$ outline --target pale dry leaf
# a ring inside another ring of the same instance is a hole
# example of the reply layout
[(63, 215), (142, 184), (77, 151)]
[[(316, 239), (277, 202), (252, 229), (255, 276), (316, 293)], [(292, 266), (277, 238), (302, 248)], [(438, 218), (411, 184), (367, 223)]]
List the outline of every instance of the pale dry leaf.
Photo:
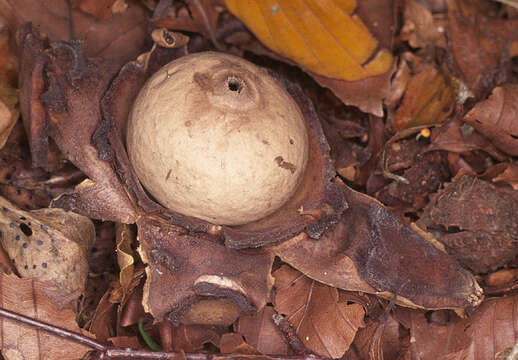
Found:
[(274, 307), (278, 313), (285, 315), (290, 323), (295, 329), (298, 336), (307, 348), (319, 355), (334, 358), (340, 358), (347, 351), (355, 336), (358, 329), (364, 326), (363, 319), (365, 312), (362, 306), (354, 303), (340, 302), (338, 289), (314, 281), (291, 267), (285, 265), (274, 272), (276, 291)]
[[(36, 280), (21, 279), (13, 275), (0, 274), (0, 307), (9, 310), (73, 331), (92, 337), (89, 333), (79, 328), (75, 320), (76, 314), (68, 309), (59, 309), (45, 294), (50, 283)], [(2, 345), (2, 354), (6, 360), (20, 359), (29, 360), (47, 360), (80, 359), (90, 348), (37, 329), (0, 317), (0, 341)]]
[(117, 261), (120, 269), (119, 280), (123, 294), (122, 303), (129, 292), (134, 272), (134, 252), (131, 245), (136, 238), (135, 232), (132, 226), (127, 224), (117, 223), (116, 226), (116, 239)]
[(0, 196), (0, 242), (12, 260), (18, 272), (22, 277), (33, 278), (43, 281), (50, 281), (60, 288), (71, 293), (83, 293), (88, 272), (87, 254), (95, 239), (95, 229), (91, 220), (83, 216), (60, 209), (45, 209), (30, 211), (23, 211)]

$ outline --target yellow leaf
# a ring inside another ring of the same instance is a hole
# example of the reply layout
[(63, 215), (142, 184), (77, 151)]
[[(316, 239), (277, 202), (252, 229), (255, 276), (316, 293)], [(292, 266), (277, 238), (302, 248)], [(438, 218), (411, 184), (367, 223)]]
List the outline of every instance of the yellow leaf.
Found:
[(353, 13), (357, 3), (352, 0), (225, 0), (228, 9), (250, 29), (262, 43), (279, 54), (295, 62), (310, 71), (326, 77), (351, 81), (357, 80), (385, 73), (390, 69), (393, 59), (391, 54), (386, 49), (378, 49), (378, 41), (374, 38), (360, 18)]

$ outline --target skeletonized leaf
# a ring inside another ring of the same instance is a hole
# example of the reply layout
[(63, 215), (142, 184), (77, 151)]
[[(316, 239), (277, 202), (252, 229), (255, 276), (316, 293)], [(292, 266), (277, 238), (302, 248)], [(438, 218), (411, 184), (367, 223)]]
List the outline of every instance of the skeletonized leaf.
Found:
[(237, 0), (225, 0), (226, 5), (232, 13), (245, 23), (262, 43), (277, 53), (295, 62), (311, 72), (330, 78), (353, 81), (386, 73), (392, 65), (392, 55), (385, 49), (379, 49), (377, 39), (372, 35), (367, 27), (355, 12), (356, 0), (323, 0), (319, 1), (289, 0), (251, 0), (247, 1)]
[(359, 327), (364, 327), (363, 320), (365, 312), (362, 306), (358, 304), (349, 304), (345, 301), (340, 301), (338, 289), (319, 283), (305, 276), (296, 270), (288, 266), (283, 266), (274, 273), (276, 290), (275, 303), (275, 309), (280, 313), (286, 315), (288, 320), (296, 330), (297, 334), (307, 348), (320, 355), (333, 358), (340, 358), (350, 346)]
[[(82, 333), (88, 336), (92, 336), (77, 326), (75, 313), (68, 309), (60, 309), (45, 295), (49, 287), (48, 283), (35, 280), (17, 278), (15, 275), (0, 274), (0, 302), (3, 308), (73, 331)], [(16, 359), (35, 360), (80, 359), (90, 348), (30, 327), (0, 317), (0, 339), (2, 346), (2, 354), (6, 360)]]

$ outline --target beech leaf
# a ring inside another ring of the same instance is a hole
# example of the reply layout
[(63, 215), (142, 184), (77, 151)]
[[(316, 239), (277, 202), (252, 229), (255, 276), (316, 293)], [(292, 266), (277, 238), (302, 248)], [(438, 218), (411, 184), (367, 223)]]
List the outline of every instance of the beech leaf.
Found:
[(332, 0), (318, 1), (278, 1), (274, 2), (259, 0), (244, 2), (237, 0), (226, 0), (225, 2), (229, 10), (244, 22), (263, 43), (274, 51), (315, 73), (327, 77), (352, 81), (382, 74), (388, 71), (392, 64), (392, 55), (385, 49), (378, 50), (378, 43), (367, 27), (354, 11), (356, 7), (355, 1), (336, 1)]
[[(3, 308), (73, 331), (92, 337), (89, 333), (79, 328), (76, 322), (76, 315), (71, 309), (61, 309), (52, 302), (46, 294), (50, 283), (36, 280), (20, 279), (13, 275), (7, 275), (0, 273), (0, 301)], [(90, 348), (32, 327), (22, 326), (17, 322), (0, 317), (0, 340), (2, 344), (2, 355), (7, 359), (43, 359), (47, 360), (74, 359), (80, 359)]]
[(291, 267), (284, 265), (273, 273), (276, 282), (275, 309), (281, 314), (286, 315), (288, 320), (296, 330), (298, 336), (308, 349), (320, 355), (332, 358), (340, 358), (346, 352), (353, 340), (358, 329), (364, 326), (363, 319), (365, 312), (361, 305), (339, 300), (339, 290), (317, 282), (305, 276)]
[(479, 103), (465, 116), (464, 120), (477, 129), (482, 134), (488, 138), (501, 150), (511, 155), (518, 156), (518, 85), (512, 84), (506, 84), (502, 86), (495, 88), (488, 99)]

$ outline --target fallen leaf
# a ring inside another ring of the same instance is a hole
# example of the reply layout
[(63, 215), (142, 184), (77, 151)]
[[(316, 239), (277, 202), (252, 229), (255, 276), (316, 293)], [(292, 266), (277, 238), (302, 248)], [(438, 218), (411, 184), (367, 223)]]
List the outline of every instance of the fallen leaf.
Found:
[(161, 9), (161, 8), (156, 9), (151, 20), (153, 25), (159, 28), (163, 27), (172, 30), (176, 30), (201, 33), (207, 38), (217, 42), (215, 37), (221, 6), (214, 0), (188, 0), (182, 3), (178, 2), (173, 2), (169, 7)]
[(98, 19), (106, 19), (113, 15), (112, 7), (117, 0), (81, 0), (78, 6), (83, 12), (90, 14), (94, 16)]
[(393, 359), (404, 360), (403, 354), (409, 353), (404, 349), (407, 347), (405, 343), (406, 339), (401, 336), (399, 327), (399, 322), (392, 316), (388, 316), (382, 323), (366, 318), (366, 323), (365, 327), (359, 329), (352, 345), (346, 355), (350, 355), (351, 358), (357, 360), (367, 359), (374, 360)]
[(454, 88), (446, 76), (436, 69), (433, 65), (422, 63), (413, 68), (413, 74), (408, 83), (401, 103), (394, 113), (394, 130), (397, 131), (404, 129), (418, 126), (442, 123), (453, 111), (456, 101), (455, 91)]
[(123, 303), (130, 290), (130, 286), (133, 279), (134, 271), (134, 252), (131, 246), (136, 240), (136, 236), (134, 228), (131, 225), (116, 223), (116, 241), (117, 261), (120, 269), (119, 278), (122, 294), (121, 302)]
[(211, 344), (219, 347), (221, 335), (227, 331), (224, 327), (218, 327), (202, 325), (181, 325), (173, 329), (173, 346), (176, 351), (194, 352), (204, 348), (204, 344)]
[(501, 150), (511, 155), (518, 156), (518, 85), (512, 84), (506, 84), (494, 89), (490, 97), (486, 100), (478, 103), (463, 119), (475, 128), (483, 135), (488, 138)]
[(241, 335), (237, 333), (226, 333), (221, 336), (219, 347), (222, 353), (233, 354), (256, 355), (261, 355), (261, 353), (253, 347), (246, 343)]
[(6, 25), (7, 24), (0, 24), (0, 78), (1, 82), (6, 84), (12, 87), (16, 87), (17, 83), (19, 67), (19, 62), (15, 47), (15, 43), (14, 38)]
[[(93, 338), (93, 336), (77, 326), (75, 313), (68, 309), (60, 309), (47, 297), (46, 293), (49, 283), (28, 279), (20, 279), (13, 275), (0, 274), (0, 301), (1, 307), (44, 322), (86, 335)], [(2, 355), (7, 359), (39, 359), (52, 360), (81, 358), (90, 348), (67, 339), (63, 339), (42, 330), (27, 326), (22, 326), (18, 323), (4, 318), (0, 318), (0, 340), (2, 344)]]
[(518, 279), (518, 269), (514, 268), (515, 269), (505, 269), (499, 270), (489, 274), (485, 278), (485, 282), (487, 286), (496, 287), (502, 287), (506, 285), (510, 284)]
[(444, 188), (431, 198), (420, 219), (417, 224), (428, 231), (435, 231), (442, 236), (437, 239), (446, 246), (447, 251), (463, 265), (475, 273), (484, 273), (502, 266), (514, 258), (518, 250), (518, 223), (515, 215), (518, 211), (518, 192), (505, 188), (499, 188), (487, 182), (471, 176), (464, 176), (454, 182), (445, 184)]
[(496, 85), (502, 82), (507, 76), (507, 71), (505, 59), (510, 42), (515, 37), (518, 30), (518, 20), (499, 17), (491, 2), (447, 0), (448, 14), (448, 49), (453, 56), (455, 69), (459, 72), (459, 76), (471, 91), (478, 97), (484, 96)]
[(424, 314), (415, 311), (411, 313), (411, 320), (410, 327), (411, 335), (414, 339), (413, 348), (416, 357), (423, 360), (433, 360), (445, 358), (451, 359), (480, 360), (495, 359), (496, 354), (514, 346), (518, 341), (518, 337), (515, 330), (518, 322), (517, 314), (518, 306), (518, 297), (514, 295), (509, 297), (489, 299), (480, 306), (472, 317), (466, 319), (449, 322), (445, 326), (428, 322)]
[(296, 330), (298, 336), (307, 348), (319, 355), (332, 358), (340, 358), (346, 352), (353, 340), (358, 328), (364, 326), (363, 319), (365, 312), (362, 306), (358, 304), (351, 304), (339, 301), (339, 290), (317, 282), (288, 266), (284, 265), (273, 273), (275, 280), (276, 292), (274, 302), (274, 307), (279, 314), (286, 315), (287, 319)]
[(137, 1), (130, 1), (127, 11), (113, 15), (107, 19), (97, 19), (93, 16), (76, 8), (72, 8), (66, 0), (44, 0), (35, 2), (31, 0), (0, 0), (0, 15), (7, 20), (10, 28), (14, 33), (23, 23), (30, 22), (52, 40), (83, 40), (85, 52), (89, 57), (97, 56), (115, 60), (121, 64), (133, 59), (141, 52), (146, 34), (147, 19), (145, 10)]
[(35, 278), (41, 281), (50, 281), (60, 288), (79, 295), (84, 291), (88, 270), (87, 254), (95, 239), (95, 231), (94, 226), (90, 219), (77, 214), (58, 209), (44, 209), (27, 212), (17, 208), (0, 196), (0, 224), (1, 234), (0, 241), (22, 277)]
[(274, 3), (261, 0), (248, 1), (245, 6), (239, 0), (226, 0), (225, 2), (229, 10), (249, 27), (261, 42), (277, 53), (297, 63), (311, 72), (330, 78), (352, 81), (385, 73), (392, 67), (392, 56), (386, 49), (378, 49), (378, 42), (355, 12), (356, 5), (355, 1), (339, 1), (327, 0), (318, 2), (286, 1), (278, 1)]
[(0, 77), (0, 149), (6, 144), (7, 140), (19, 117), (18, 102), (18, 91), (10, 86), (4, 79)]
[(248, 344), (263, 354), (276, 355), (289, 355), (289, 347), (283, 334), (275, 324), (272, 317), (275, 313), (273, 306), (266, 306), (259, 312), (251, 316), (241, 316), (238, 321), (236, 331), (245, 337), (247, 344)]
[[(379, 116), (383, 116), (382, 100), (389, 94), (391, 76), (394, 69), (392, 56), (386, 49), (391, 46), (391, 37), (394, 27), (392, 23), (393, 18), (385, 15), (394, 9), (391, 1), (361, 1), (356, 9), (356, 2), (327, 0), (323, 2), (285, 2), (269, 3), (262, 0), (255, 0), (244, 7), (240, 1), (230, 0), (226, 2), (229, 10), (242, 20), (263, 43), (272, 50), (256, 46), (248, 47), (251, 51), (299, 65), (321, 85), (332, 90), (335, 95), (347, 105), (357, 106), (364, 111)], [(370, 56), (365, 64), (361, 60), (368, 52)], [(365, 23), (360, 19), (368, 19)]]
[(404, 14), (404, 24), (401, 30), (401, 39), (408, 42), (413, 48), (419, 48), (429, 46), (435, 46), (443, 48), (446, 48), (446, 40), (445, 36), (446, 22), (443, 14), (432, 14), (431, 10), (430, 10), (419, 1), (413, 0), (405, 1)]

